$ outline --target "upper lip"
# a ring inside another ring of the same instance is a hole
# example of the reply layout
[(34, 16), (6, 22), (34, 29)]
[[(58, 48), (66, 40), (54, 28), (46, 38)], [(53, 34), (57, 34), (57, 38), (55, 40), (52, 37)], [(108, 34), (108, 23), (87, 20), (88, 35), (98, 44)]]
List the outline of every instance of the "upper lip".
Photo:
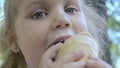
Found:
[(54, 41), (53, 42), (51, 45), (54, 45), (60, 42), (63, 43), (65, 43), (63, 42), (72, 36), (70, 35), (66, 35), (59, 37)]

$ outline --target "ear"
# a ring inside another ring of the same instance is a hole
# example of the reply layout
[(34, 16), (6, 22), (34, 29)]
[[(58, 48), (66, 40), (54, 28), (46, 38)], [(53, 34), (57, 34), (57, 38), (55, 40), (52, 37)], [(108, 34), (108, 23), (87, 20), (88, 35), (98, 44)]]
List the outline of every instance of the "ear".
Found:
[(15, 53), (19, 53), (20, 51), (20, 49), (18, 45), (12, 44), (11, 46), (11, 50)]
[(17, 40), (14, 33), (12, 33), (14, 32), (8, 29), (6, 32), (6, 34), (5, 34), (7, 39), (10, 44), (11, 50), (15, 53), (19, 53), (20, 51), (20, 49), (17, 43)]

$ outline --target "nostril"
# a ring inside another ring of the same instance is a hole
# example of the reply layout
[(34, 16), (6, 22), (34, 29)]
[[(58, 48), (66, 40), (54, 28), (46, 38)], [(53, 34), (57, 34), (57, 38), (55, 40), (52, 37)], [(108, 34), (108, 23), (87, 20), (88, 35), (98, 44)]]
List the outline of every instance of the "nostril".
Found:
[(62, 25), (57, 25), (56, 28), (60, 28), (61, 26)]
[(69, 26), (69, 24), (65, 24), (65, 26)]

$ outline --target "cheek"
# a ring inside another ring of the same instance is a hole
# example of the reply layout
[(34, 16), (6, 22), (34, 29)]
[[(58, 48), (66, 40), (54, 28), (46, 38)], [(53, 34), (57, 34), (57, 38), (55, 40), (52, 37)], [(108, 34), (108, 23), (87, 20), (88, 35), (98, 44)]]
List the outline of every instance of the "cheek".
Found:
[[(17, 40), (18, 44), (19, 45), (21, 50), (24, 55), (26, 60), (28, 59), (28, 60), (33, 62), (39, 60), (39, 59), (41, 55), (45, 50), (45, 45), (44, 44), (46, 36), (47, 30), (45, 29), (43, 28), (46, 27), (40, 24), (30, 24), (26, 23), (28, 24), (16, 24), (15, 30), (16, 28), (15, 32), (16, 31)], [(44, 29), (44, 31), (42, 30)]]
[[(34, 44), (35, 47), (35, 44), (40, 43), (42, 44), (42, 43), (44, 40), (45, 35), (44, 37), (45, 33), (41, 28), (36, 26), (37, 27), (31, 26), (22, 26), (22, 28), (17, 27), (16, 30), (17, 39), (19, 42), (17, 43), (21, 43), (23, 45), (28, 46), (26, 45), (30, 46), (32, 44)], [(34, 45), (32, 45), (32, 46), (33, 46)], [(39, 44), (39, 45), (40, 45), (40, 44)]]
[(73, 18), (72, 18), (75, 30), (77, 31), (75, 32), (88, 32), (88, 28), (86, 20), (84, 16), (82, 15), (78, 15), (80, 16), (77, 16)]

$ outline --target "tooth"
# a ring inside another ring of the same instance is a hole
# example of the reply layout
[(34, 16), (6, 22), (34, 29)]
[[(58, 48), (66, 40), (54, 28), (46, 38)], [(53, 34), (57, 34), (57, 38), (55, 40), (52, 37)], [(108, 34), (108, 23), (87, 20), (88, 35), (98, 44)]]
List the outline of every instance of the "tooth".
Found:
[(83, 50), (85, 54), (85, 56), (80, 60), (82, 61), (86, 61), (89, 55), (91, 54), (97, 57), (98, 57), (99, 48), (98, 50), (99, 46), (96, 40), (92, 37), (90, 33), (86, 32), (81, 32), (83, 33), (80, 33), (66, 40), (58, 53), (57, 58), (59, 58), (69, 53), (79, 50)]

